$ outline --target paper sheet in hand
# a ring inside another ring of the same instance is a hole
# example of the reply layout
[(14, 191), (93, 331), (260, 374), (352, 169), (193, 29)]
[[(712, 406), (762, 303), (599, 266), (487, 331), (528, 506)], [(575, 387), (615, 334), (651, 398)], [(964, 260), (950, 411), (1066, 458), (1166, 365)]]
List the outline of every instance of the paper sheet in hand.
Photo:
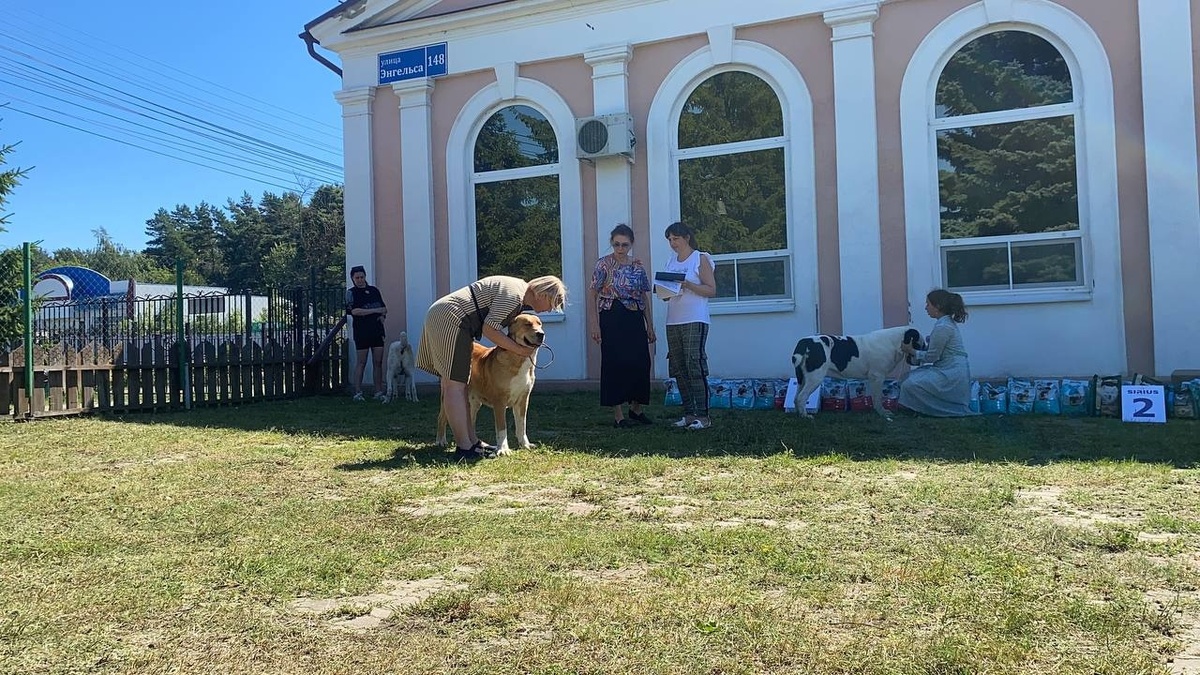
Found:
[(667, 300), (678, 295), (682, 292), (682, 287), (680, 282), (666, 281), (655, 280), (654, 285), (655, 294), (663, 300)]

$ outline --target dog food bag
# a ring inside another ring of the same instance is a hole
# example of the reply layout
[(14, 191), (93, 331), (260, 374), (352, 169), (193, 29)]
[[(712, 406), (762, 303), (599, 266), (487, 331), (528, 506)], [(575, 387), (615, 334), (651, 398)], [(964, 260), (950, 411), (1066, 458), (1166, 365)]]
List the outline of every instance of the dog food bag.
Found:
[(1061, 379), (1059, 389), (1059, 408), (1062, 415), (1087, 415), (1091, 413), (1090, 405), (1091, 399), (1090, 382), (1086, 380), (1072, 379)]
[(675, 378), (668, 378), (664, 380), (665, 395), (664, 398), (664, 406), (682, 406), (682, 398), (678, 388), (677, 382)]
[(969, 409), (976, 414), (981, 412), (980, 407), (981, 383), (976, 380), (971, 382), (970, 389)]
[(1033, 413), (1040, 414), (1058, 415), (1061, 411), (1060, 396), (1060, 381), (1056, 379), (1035, 379), (1033, 383), (1035, 394)]
[(791, 403), (787, 398), (790, 380), (784, 379), (772, 380), (775, 388), (774, 408), (780, 411), (784, 411)]
[(899, 410), (899, 405), (898, 398), (900, 390), (899, 380), (889, 379), (883, 382), (882, 387), (882, 404), (885, 410), (894, 412)]
[[(727, 380), (731, 393), (731, 405), (732, 409), (747, 410), (755, 409), (755, 390), (753, 380), (745, 379), (741, 380)], [(771, 399), (773, 404), (773, 393)]]
[(986, 415), (993, 414), (1006, 414), (1008, 406), (1008, 390), (1007, 385), (985, 382), (981, 384), (980, 391), (979, 404), (981, 413)]
[(868, 411), (873, 410), (873, 399), (869, 392), (869, 385), (867, 380), (857, 379), (848, 379), (846, 382), (848, 393), (848, 397), (849, 409), (853, 411)]
[(1200, 414), (1198, 407), (1197, 395), (1200, 391), (1200, 380), (1181, 381), (1177, 388), (1173, 402), (1168, 408), (1169, 415), (1179, 419), (1196, 419)]
[(1121, 417), (1121, 389), (1122, 381), (1120, 375), (1116, 376), (1094, 376), (1092, 390), (1094, 398), (1093, 410), (1096, 415), (1111, 417)]
[(770, 410), (774, 408), (775, 392), (776, 387), (773, 379), (755, 379), (751, 381), (753, 397), (753, 409), (760, 410)]
[(1036, 393), (1032, 379), (1016, 378), (1009, 377), (1008, 382), (1008, 413), (1013, 414), (1029, 414), (1033, 412)]
[(709, 394), (709, 408), (714, 409), (728, 409), (732, 406), (730, 383), (722, 378), (710, 376), (707, 381)]
[(848, 394), (847, 381), (839, 378), (825, 377), (820, 387), (821, 395), (821, 409), (827, 411), (846, 411), (848, 408)]

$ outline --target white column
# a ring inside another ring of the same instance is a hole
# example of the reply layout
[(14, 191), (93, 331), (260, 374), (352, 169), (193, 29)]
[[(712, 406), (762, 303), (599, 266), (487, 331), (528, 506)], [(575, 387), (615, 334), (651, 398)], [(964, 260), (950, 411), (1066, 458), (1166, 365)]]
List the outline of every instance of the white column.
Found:
[(859, 6), (825, 13), (824, 20), (832, 29), (832, 53), (833, 57), (841, 304), (843, 334), (854, 334), (881, 328), (883, 322), (876, 99), (872, 22), (878, 17), (878, 1)]
[(371, 110), (374, 94), (372, 86), (335, 91), (335, 97), (342, 106), (343, 114), (344, 158), (344, 205), (346, 270), (355, 265), (364, 265), (368, 279), (374, 279), (375, 245), (372, 153)]
[[(632, 226), (631, 166), (629, 160), (621, 156), (595, 159), (597, 216), (597, 238), (600, 252), (605, 250), (612, 228), (620, 222)], [(623, 44), (596, 49), (585, 53), (585, 62), (593, 68), (594, 115), (628, 112), (628, 77), (627, 64), (633, 54), (629, 45)], [(574, 148), (566, 148), (567, 152), (574, 154)], [(643, 245), (641, 250), (648, 251)]]
[(1198, 185), (1197, 144), (1190, 5), (1189, 0), (1138, 0), (1147, 183), (1155, 361), (1155, 374), (1168, 375), (1175, 369), (1200, 367), (1200, 196)]
[[(373, 87), (366, 86), (335, 91), (335, 99), (342, 105), (343, 118), (344, 170), (344, 207), (346, 266), (347, 275), (345, 283), (349, 287), (348, 270), (355, 265), (364, 266), (368, 280), (374, 280), (375, 243), (373, 183), (372, 119)], [(369, 359), (362, 380), (367, 383), (373, 382), (373, 365)], [(356, 352), (352, 348), (349, 359), (350, 376), (352, 379), (356, 363)]]
[[(401, 151), (404, 257), (404, 268), (406, 308), (406, 325), (410, 344), (418, 344), (426, 313), (436, 298), (434, 212), (431, 96), (435, 84), (432, 80), (423, 79), (394, 84), (393, 90), (399, 98)], [(420, 371), (417, 378), (432, 381), (432, 377)]]

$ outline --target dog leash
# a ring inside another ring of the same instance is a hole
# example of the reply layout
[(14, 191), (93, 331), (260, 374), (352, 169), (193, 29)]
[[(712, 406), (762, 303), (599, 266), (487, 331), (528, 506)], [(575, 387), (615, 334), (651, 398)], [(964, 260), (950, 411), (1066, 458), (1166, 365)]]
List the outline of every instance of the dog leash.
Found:
[[(551, 357), (549, 362), (544, 365), (538, 365), (534, 360), (534, 368), (540, 370), (544, 370), (554, 363), (554, 352), (544, 341), (537, 349), (545, 349), (550, 352)], [(533, 355), (531, 355), (529, 360), (533, 361)], [(536, 356), (536, 349), (535, 354)]]

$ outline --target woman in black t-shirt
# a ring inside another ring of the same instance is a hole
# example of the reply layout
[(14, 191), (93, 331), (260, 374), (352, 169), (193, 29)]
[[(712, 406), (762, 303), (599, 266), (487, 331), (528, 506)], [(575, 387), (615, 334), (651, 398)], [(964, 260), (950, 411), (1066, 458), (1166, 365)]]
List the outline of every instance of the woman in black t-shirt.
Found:
[(354, 400), (364, 400), (361, 386), (369, 351), (373, 362), (374, 396), (375, 400), (386, 401), (386, 395), (383, 386), (383, 360), (385, 333), (383, 321), (386, 317), (386, 306), (378, 289), (366, 283), (365, 267), (355, 265), (351, 270), (351, 279), (354, 285), (346, 291), (346, 313), (352, 317), (352, 329), (357, 358), (355, 375), (352, 384), (354, 388)]

